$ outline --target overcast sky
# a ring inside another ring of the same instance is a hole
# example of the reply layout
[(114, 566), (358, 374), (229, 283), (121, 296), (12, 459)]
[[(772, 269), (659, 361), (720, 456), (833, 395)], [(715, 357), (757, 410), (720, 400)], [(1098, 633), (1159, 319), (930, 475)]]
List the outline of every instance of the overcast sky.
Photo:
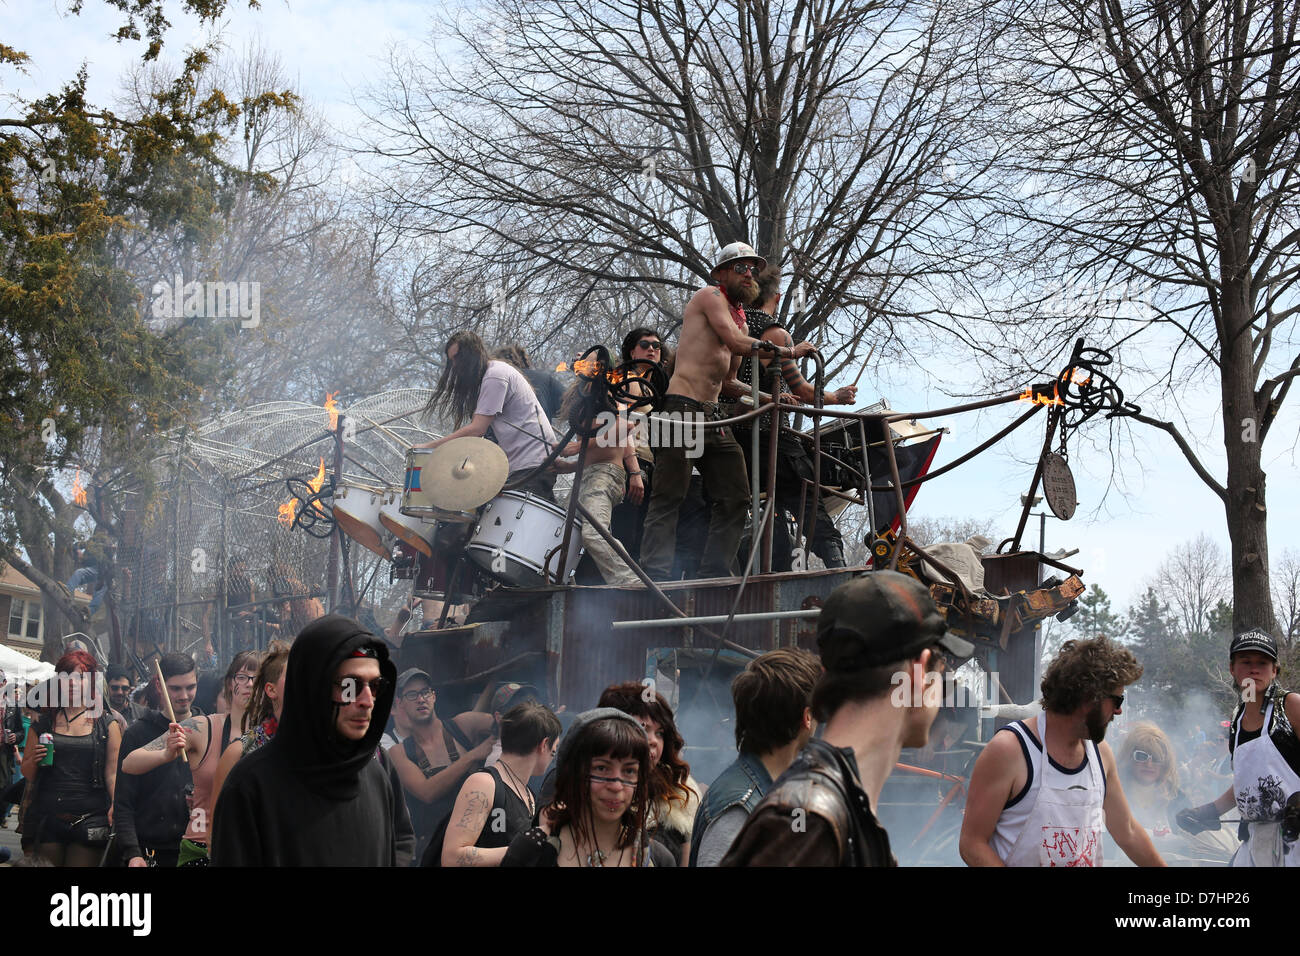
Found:
[[(1104, 423), (1096, 423), (1071, 448), (1071, 463), (1078, 488), (1079, 512), (1068, 524), (1049, 518), (1046, 531), (1047, 549), (1078, 548), (1087, 583), (1103, 586), (1121, 607), (1135, 597), (1167, 551), (1205, 532), (1228, 550), (1222, 504), (1192, 473), (1164, 433), (1142, 433), (1137, 445), (1117, 445), (1122, 468), (1114, 477)], [(361, 120), (352, 100), (367, 86), (382, 82), (387, 50), (394, 44), (416, 44), (426, 32), (433, 5), (391, 0), (314, 0), (309, 4), (266, 0), (259, 11), (233, 5), (218, 30), (225, 46), (234, 51), (254, 42), (278, 55), (303, 96), (332, 122), (345, 145)], [(3, 73), (5, 95), (50, 93), (87, 65), (92, 103), (113, 100), (122, 74), (138, 61), (143, 44), (115, 42), (111, 35), (121, 23), (120, 13), (92, 0), (80, 16), (67, 15), (66, 5), (32, 0), (6, 3), (5, 42), (31, 55), (27, 76), (15, 81), (12, 69)], [(1040, 416), (1007, 441), (920, 491), (912, 513), (929, 516), (966, 515), (984, 517), (1001, 534), (1010, 535), (1042, 441), (1045, 416)], [(861, 405), (886, 395), (896, 410), (914, 410), (953, 404), (940, 392), (940, 381), (958, 382), (964, 391), (976, 390), (981, 374), (975, 363), (954, 364), (946, 356), (921, 365), (868, 370), (860, 384)], [(1295, 445), (1298, 421), (1294, 398), (1277, 423), (1266, 449), (1270, 540), (1274, 558), (1295, 541), (1300, 527)], [(1216, 478), (1224, 475), (1218, 392), (1208, 384), (1183, 397), (1181, 410), (1143, 401), (1145, 411), (1165, 418), (1185, 414), (1192, 426), (1187, 434)], [(936, 467), (976, 445), (1024, 409), (1015, 405), (943, 420), (954, 431), (941, 445)], [(210, 36), (171, 4), (173, 28), (166, 37), (165, 55), (177, 60), (182, 49)], [(1152, 335), (1132, 345), (1149, 364), (1173, 346)], [(1146, 383), (1121, 377), (1120, 384), (1132, 396)], [(1035, 517), (1026, 533), (1027, 543), (1036, 543), (1039, 523)]]

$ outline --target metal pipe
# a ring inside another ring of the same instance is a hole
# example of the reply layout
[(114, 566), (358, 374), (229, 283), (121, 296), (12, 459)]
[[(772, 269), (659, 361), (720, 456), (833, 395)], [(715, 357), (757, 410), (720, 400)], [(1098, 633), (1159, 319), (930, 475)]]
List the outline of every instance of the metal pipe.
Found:
[(771, 415), (772, 419), (768, 442), (766, 492), (768, 496), (769, 507), (766, 509), (761, 534), (762, 559), (760, 565), (760, 573), (772, 573), (772, 552), (774, 533), (776, 490), (776, 471), (778, 442), (780, 427), (779, 381), (773, 383)]
[[(863, 496), (867, 508), (870, 530), (873, 537), (877, 533), (872, 485), (867, 440), (864, 419), (859, 419), (857, 423), (860, 440), (862, 444), (862, 472), (864, 477)], [(816, 478), (820, 484), (821, 477), (819, 473)], [(885, 442), (889, 443), (890, 437), (886, 436)]]
[[(750, 434), (751, 453), (749, 458), (750, 466), (751, 500), (751, 521), (755, 521), (760, 512), (760, 475), (758, 466), (760, 449), (760, 437), (757, 418), (750, 425)], [(758, 352), (751, 352), (750, 360), (751, 397), (755, 410), (760, 407), (759, 398), (760, 394), (758, 370), (759, 366)], [(751, 540), (751, 553), (757, 548), (759, 538), (757, 525), (752, 525)]]
[(571, 538), (575, 521), (576, 510), (578, 506), (590, 435), (590, 430), (593, 422), (589, 420), (583, 435), (566, 513), (564, 533), (561, 543), (556, 579), (557, 584), (563, 584), (568, 573), (567, 562)]
[[(339, 606), (339, 597), (338, 588), (342, 530), (335, 520), (330, 536), (330, 547), (327, 562), (327, 588), (329, 604), (328, 608), (331, 613), (337, 613)], [(342, 418), (336, 420), (336, 427), (333, 432), (334, 446), (333, 477), (332, 488), (337, 488), (341, 482), (343, 458)]]
[[(984, 442), (964, 455), (925, 475), (909, 480), (903, 487), (911, 487), (936, 478), (954, 469), (987, 449), (1024, 423), (1044, 406), (1036, 404), (1023, 415)], [(888, 486), (873, 487), (873, 491), (886, 491), (890, 490)]]
[(739, 622), (757, 622), (777, 620), (814, 618), (821, 613), (819, 608), (800, 610), (760, 612), (730, 615), (715, 615), (673, 618), (664, 618), (635, 621), (613, 621), (611, 627), (616, 630), (644, 627), (648, 628), (704, 625), (722, 623), (732, 620)]
[[(813, 490), (812, 509), (812, 518), (807, 535), (809, 550), (815, 540), (820, 502), (821, 430), (819, 426), (814, 432), (814, 453), (812, 466), (816, 484)], [(810, 355), (814, 360), (816, 371), (814, 381), (814, 413), (820, 426), (820, 414), (823, 410), (824, 390), (824, 360), (819, 351), (815, 351)]]
[[(899, 545), (893, 549), (890, 561), (889, 570), (896, 570), (898, 558), (901, 550), (901, 540), (907, 536), (906, 513), (906, 504), (901, 483), (893, 441), (887, 440), (885, 444), (892, 482), (895, 492), (900, 525), (899, 538)], [(891, 437), (891, 431), (887, 421), (884, 425), (887, 439)]]

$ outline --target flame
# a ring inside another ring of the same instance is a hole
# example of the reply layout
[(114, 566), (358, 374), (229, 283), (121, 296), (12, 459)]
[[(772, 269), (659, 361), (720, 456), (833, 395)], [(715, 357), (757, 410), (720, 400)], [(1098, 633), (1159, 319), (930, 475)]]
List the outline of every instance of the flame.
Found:
[(568, 364), (564, 362), (560, 362), (556, 367), (555, 372), (566, 372), (570, 370)]
[[(301, 501), (294, 496), (288, 502), (281, 504), (278, 508), (277, 520), (286, 526), (292, 525)], [(320, 491), (325, 481), (325, 468), (322, 456), (319, 460), (319, 467), (316, 476), (307, 482), (309, 488), (314, 495)], [(318, 502), (313, 505), (314, 509), (322, 514), (327, 514), (325, 508)]]
[(1054, 382), (1051, 398), (1044, 394), (1035, 394), (1034, 386), (1028, 386), (1018, 397), (1018, 401), (1034, 404), (1039, 404), (1047, 406), (1059, 405), (1064, 405), (1064, 402), (1060, 399), (1058, 388)]
[(328, 430), (333, 431), (337, 429), (338, 420), (339, 414), (337, 408), (336, 396), (339, 394), (339, 390), (331, 393), (327, 392), (327, 396), (323, 406), (329, 414), (329, 421)]
[(1074, 384), (1086, 386), (1091, 383), (1091, 376), (1078, 369), (1069, 370), (1068, 378), (1064, 373), (1061, 380), (1067, 382), (1067, 384)]
[(277, 520), (286, 526), (291, 526), (295, 518), (298, 499), (292, 497), (289, 502), (284, 503), (279, 506), (278, 511)]
[(87, 503), (87, 493), (81, 481), (81, 475), (79, 467), (74, 477), (72, 489), (72, 496), (75, 504), (84, 508)]

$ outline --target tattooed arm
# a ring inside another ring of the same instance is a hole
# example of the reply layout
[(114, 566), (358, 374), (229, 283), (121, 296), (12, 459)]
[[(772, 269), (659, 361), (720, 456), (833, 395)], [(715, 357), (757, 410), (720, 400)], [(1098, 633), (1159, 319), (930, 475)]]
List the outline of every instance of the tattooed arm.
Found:
[(190, 717), (179, 723), (170, 724), (168, 732), (159, 736), (147, 744), (134, 750), (123, 759), (121, 766), (122, 772), (138, 775), (146, 773), (178, 758), (183, 748), (189, 754), (192, 762), (201, 755), (205, 746), (208, 721), (206, 717)]
[(471, 775), (465, 782), (458, 796), (447, 828), (442, 851), (442, 863), (443, 867), (462, 866), (498, 866), (505, 855), (507, 847), (481, 848), (474, 846), (487, 827), (504, 825), (504, 819), (492, 820), (492, 812), (495, 790), (495, 780), (490, 773), (480, 772)]

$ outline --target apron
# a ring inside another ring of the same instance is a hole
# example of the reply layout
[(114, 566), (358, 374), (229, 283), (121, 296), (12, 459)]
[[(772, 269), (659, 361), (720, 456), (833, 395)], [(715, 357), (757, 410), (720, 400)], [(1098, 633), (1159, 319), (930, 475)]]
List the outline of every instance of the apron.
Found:
[[(1085, 773), (1065, 774), (1056, 769), (1046, 757), (1046, 715), (1040, 712), (1036, 724), (1037, 735), (1042, 748), (1028, 747), (1035, 777), (1039, 782), (1034, 803), (1019, 837), (1005, 862), (1007, 866), (1066, 866), (1101, 867), (1104, 821), (1104, 785), (1099, 753), (1091, 741), (1085, 742), (1087, 769)], [(1086, 790), (1080, 784), (1081, 779), (1089, 784)]]
[(1287, 798), (1300, 788), (1300, 778), (1284, 759), (1269, 735), (1274, 702), (1270, 701), (1265, 712), (1259, 738), (1240, 743), (1240, 718), (1234, 731), (1233, 769), (1236, 800), (1241, 819), (1248, 826), (1248, 836), (1232, 859), (1233, 867), (1300, 867), (1300, 849), (1293, 843), (1288, 854), (1283, 844), (1281, 816)]

